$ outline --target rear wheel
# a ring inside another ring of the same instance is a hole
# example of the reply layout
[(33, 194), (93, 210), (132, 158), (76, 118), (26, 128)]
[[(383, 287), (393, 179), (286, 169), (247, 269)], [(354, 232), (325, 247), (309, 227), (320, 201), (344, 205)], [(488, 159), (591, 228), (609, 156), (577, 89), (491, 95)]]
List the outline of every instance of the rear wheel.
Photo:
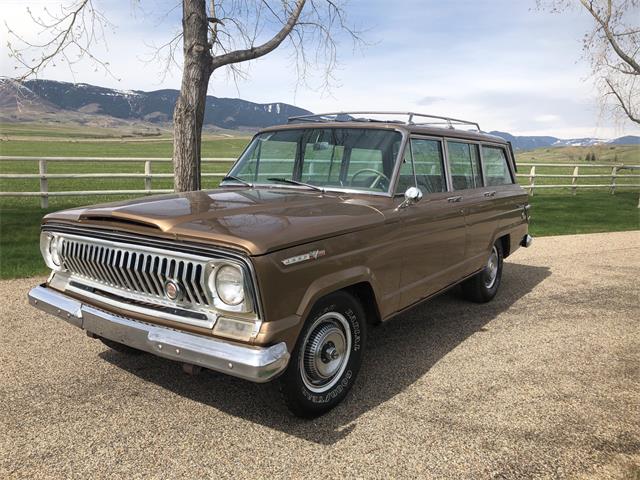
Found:
[(500, 285), (503, 265), (503, 249), (500, 241), (497, 241), (493, 246), (484, 269), (466, 281), (462, 283), (463, 294), (468, 300), (480, 303), (488, 302), (494, 298)]
[(280, 379), (280, 389), (288, 408), (297, 416), (311, 418), (318, 416), (328, 411), (342, 401), (355, 381), (362, 361), (365, 339), (365, 315), (361, 305), (353, 296), (346, 292), (336, 292), (320, 300), (313, 308), (301, 332), (287, 369)]

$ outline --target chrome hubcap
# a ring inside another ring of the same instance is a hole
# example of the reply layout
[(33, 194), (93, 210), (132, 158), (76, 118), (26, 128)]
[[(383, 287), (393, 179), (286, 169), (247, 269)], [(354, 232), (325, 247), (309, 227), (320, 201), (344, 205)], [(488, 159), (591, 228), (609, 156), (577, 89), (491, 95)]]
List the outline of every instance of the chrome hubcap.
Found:
[(499, 262), (499, 258), (497, 248), (493, 245), (492, 251), (489, 257), (487, 264), (485, 268), (484, 277), (484, 283), (486, 288), (492, 288), (495, 283), (497, 278)]
[(317, 393), (325, 392), (334, 386), (341, 376), (347, 364), (351, 348), (351, 334), (348, 322), (344, 316), (336, 312), (330, 312), (319, 317), (308, 331), (303, 343), (300, 368), (305, 386), (310, 390)]

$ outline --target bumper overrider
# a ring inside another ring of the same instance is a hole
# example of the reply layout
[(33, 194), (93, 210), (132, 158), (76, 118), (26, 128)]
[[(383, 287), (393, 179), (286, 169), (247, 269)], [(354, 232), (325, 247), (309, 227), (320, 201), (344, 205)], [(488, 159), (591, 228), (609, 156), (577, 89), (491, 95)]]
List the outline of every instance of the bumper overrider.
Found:
[(257, 347), (234, 343), (214, 338), (175, 330), (112, 314), (79, 301), (50, 288), (43, 284), (32, 289), (28, 295), (30, 304), (94, 335), (120, 343), (162, 357), (188, 364), (193, 364), (258, 383), (267, 382), (280, 374), (287, 366), (290, 355), (284, 342), (267, 347)]

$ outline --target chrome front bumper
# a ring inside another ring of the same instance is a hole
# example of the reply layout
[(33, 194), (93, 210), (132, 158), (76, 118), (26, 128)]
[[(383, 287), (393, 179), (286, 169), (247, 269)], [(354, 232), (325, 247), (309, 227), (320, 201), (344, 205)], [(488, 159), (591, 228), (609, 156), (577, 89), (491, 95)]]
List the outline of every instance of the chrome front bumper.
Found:
[(261, 383), (271, 380), (286, 368), (290, 355), (284, 342), (268, 347), (255, 347), (233, 343), (209, 337), (175, 330), (146, 323), (109, 313), (78, 301), (44, 285), (32, 289), (28, 295), (30, 304), (43, 311), (54, 315), (92, 334), (108, 339), (166, 358), (184, 363), (197, 365), (251, 381)]

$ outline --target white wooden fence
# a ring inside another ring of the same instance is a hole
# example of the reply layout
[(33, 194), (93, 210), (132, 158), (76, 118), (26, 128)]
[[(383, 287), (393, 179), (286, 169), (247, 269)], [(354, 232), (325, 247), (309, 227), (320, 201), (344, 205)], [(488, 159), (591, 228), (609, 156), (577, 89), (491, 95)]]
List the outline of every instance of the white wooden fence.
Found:
[[(38, 173), (29, 174), (17, 173), (0, 173), (0, 179), (39, 179), (39, 191), (0, 191), (0, 197), (40, 197), (41, 208), (48, 208), (48, 197), (57, 196), (127, 195), (171, 193), (173, 189), (153, 189), (152, 183), (153, 179), (162, 179), (173, 178), (173, 173), (153, 173), (152, 168), (153, 163), (168, 163), (172, 160), (168, 158), (105, 157), (46, 157), (0, 156), (0, 162), (14, 161), (38, 163)], [(612, 195), (618, 189), (633, 189), (640, 188), (640, 172), (640, 165), (571, 164), (541, 163), (518, 163), (520, 172), (516, 177), (528, 179), (528, 184), (522, 185), (532, 196), (537, 189), (568, 189), (574, 196), (578, 189), (608, 189)], [(144, 180), (144, 189), (117, 190), (50, 191), (48, 183), (49, 179), (82, 179), (115, 178), (140, 179)], [(124, 173), (48, 173), (47, 166), (53, 162), (80, 162), (89, 163), (93, 162), (126, 163), (136, 162), (144, 164), (144, 171), (139, 173), (128, 172)], [(551, 168), (573, 168), (573, 174), (537, 173), (540, 168), (547, 170)], [(231, 164), (235, 158), (202, 158), (203, 164), (218, 163)], [(571, 183), (540, 184), (535, 181), (542, 178), (571, 179)], [(590, 169), (611, 169), (609, 173), (580, 173)], [(221, 178), (226, 174), (203, 172), (202, 178), (216, 177)], [(616, 181), (621, 178), (632, 179), (630, 183), (620, 183)], [(605, 178), (608, 183), (593, 183)], [(525, 169), (530, 170), (524, 174)]]
[[(0, 173), (0, 179), (39, 179), (40, 186), (39, 191), (32, 191), (10, 192), (0, 191), (0, 197), (40, 197), (41, 208), (48, 208), (48, 198), (52, 196), (81, 196), (104, 195), (133, 195), (171, 193), (174, 189), (153, 189), (152, 184), (153, 179), (165, 179), (174, 177), (174, 173), (152, 173), (152, 167), (153, 163), (171, 163), (171, 158), (105, 157), (40, 157), (18, 156), (0, 156), (0, 162), (13, 161), (38, 162), (38, 174), (30, 174)], [(144, 180), (144, 189), (116, 190), (55, 191), (49, 191), (48, 179), (82, 179), (80, 178), (93, 179), (116, 178), (134, 179), (139, 178)], [(48, 173), (47, 165), (54, 162), (77, 162), (88, 163), (97, 162), (120, 163), (144, 163), (144, 172), (138, 173), (129, 172), (125, 173), (66, 173), (58, 174)], [(213, 163), (222, 163), (230, 165), (237, 159), (233, 158), (202, 158), (202, 162), (206, 164)], [(211, 177), (223, 178), (226, 173), (214, 173), (204, 172), (200, 174), (204, 178)]]
[[(517, 177), (522, 178), (528, 178), (530, 184), (521, 186), (528, 190), (530, 195), (533, 195), (535, 189), (553, 189), (564, 188), (571, 189), (572, 194), (575, 195), (578, 188), (608, 188), (613, 195), (617, 187), (624, 188), (640, 188), (640, 181), (637, 183), (626, 183), (619, 185), (615, 184), (618, 178), (640, 178), (640, 174), (631, 173), (635, 171), (640, 171), (640, 165), (635, 165), (571, 164), (541, 163), (519, 163), (518, 167), (530, 167), (529, 173), (517, 173)], [(536, 169), (541, 167), (548, 168), (552, 167), (565, 168), (573, 168), (573, 174), (541, 174), (536, 172)], [(536, 185), (536, 178), (567, 178), (571, 179), (571, 184), (541, 184)], [(611, 169), (611, 174), (580, 174), (580, 169)], [(603, 179), (610, 179), (608, 184), (597, 183), (579, 184), (578, 179)]]

